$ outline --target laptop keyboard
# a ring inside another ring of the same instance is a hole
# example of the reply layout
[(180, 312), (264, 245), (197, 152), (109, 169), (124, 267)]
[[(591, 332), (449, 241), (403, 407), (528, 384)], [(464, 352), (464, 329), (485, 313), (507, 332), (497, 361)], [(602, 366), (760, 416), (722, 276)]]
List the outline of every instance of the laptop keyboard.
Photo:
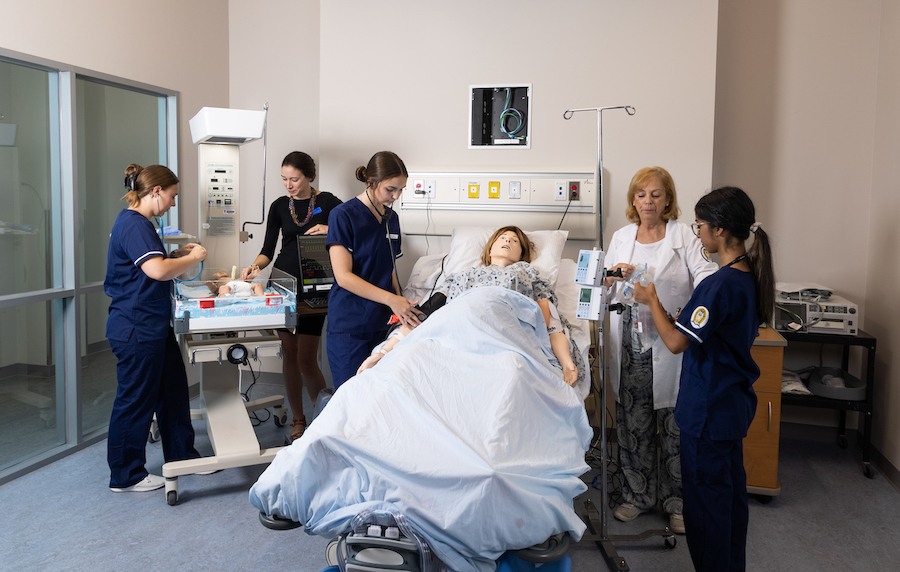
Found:
[(310, 308), (318, 309), (319, 308), (326, 308), (328, 305), (328, 297), (321, 297), (319, 298), (314, 298), (303, 300)]

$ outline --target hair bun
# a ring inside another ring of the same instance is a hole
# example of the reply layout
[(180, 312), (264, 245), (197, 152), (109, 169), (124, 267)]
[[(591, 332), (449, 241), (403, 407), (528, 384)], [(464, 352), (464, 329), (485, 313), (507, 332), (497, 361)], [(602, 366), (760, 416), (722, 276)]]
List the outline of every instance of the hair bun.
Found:
[(368, 183), (367, 170), (365, 166), (361, 166), (356, 169), (355, 175), (357, 180), (361, 182)]

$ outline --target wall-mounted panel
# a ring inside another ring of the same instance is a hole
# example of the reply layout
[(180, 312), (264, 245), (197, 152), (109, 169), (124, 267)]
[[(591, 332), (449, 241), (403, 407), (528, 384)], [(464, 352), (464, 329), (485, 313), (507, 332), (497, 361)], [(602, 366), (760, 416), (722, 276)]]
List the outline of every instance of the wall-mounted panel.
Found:
[(401, 196), (399, 212), (404, 234), (451, 235), (453, 227), (475, 225), (498, 225), (515, 224), (528, 230), (561, 228), (570, 231), (570, 238), (592, 240), (597, 238), (597, 222), (598, 200), (593, 173), (581, 172), (455, 172), (411, 171), (408, 180), (408, 185)]

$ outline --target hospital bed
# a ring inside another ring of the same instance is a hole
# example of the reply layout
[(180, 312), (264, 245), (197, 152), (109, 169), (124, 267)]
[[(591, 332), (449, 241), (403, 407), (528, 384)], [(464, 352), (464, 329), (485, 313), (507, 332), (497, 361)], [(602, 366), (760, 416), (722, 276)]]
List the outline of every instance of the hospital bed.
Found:
[[(373, 523), (380, 526), (379, 539), (394, 525), (402, 529), (404, 537), (424, 546), (426, 556), (408, 570), (491, 571), (506, 551), (526, 549), (559, 534), (580, 538), (587, 527), (573, 510), (573, 499), (587, 489), (580, 476), (588, 470), (583, 458), (593, 436), (583, 404), (587, 381), (575, 389), (564, 384), (561, 372), (551, 364), (553, 357), (540, 308), (529, 298), (500, 287), (483, 287), (468, 291), (435, 312), (375, 366), (345, 383), (297, 442), (281, 451), (250, 491), (250, 499), (265, 523), (302, 523), (307, 533), (331, 537), (363, 534)], [(560, 261), (566, 232), (527, 233), (538, 249), (533, 265), (556, 284), (560, 313), (572, 320), (571, 332), (586, 353), (591, 340), (587, 325), (575, 319), (574, 261)], [(412, 299), (426, 299), (443, 264), (445, 273), (473, 266), (471, 254), (477, 255), (494, 229), (467, 229), (454, 233), (449, 254), (425, 257), (417, 262), (405, 294)]]
[(293, 328), (297, 325), (296, 278), (275, 269), (271, 278), (265, 281), (264, 296), (240, 297), (236, 296), (214, 297), (204, 280), (177, 281), (172, 294), (173, 326), (179, 340), (185, 362), (191, 366), (205, 365), (200, 382), (200, 408), (191, 411), (192, 419), (205, 419), (214, 456), (164, 463), (162, 473), (166, 479), (165, 490), (167, 503), (174, 506), (178, 499), (178, 477), (189, 474), (268, 463), (282, 447), (261, 449), (248, 413), (273, 406), (275, 423), (280, 426), (286, 424), (287, 412), (281, 395), (244, 402), (233, 368), (265, 356), (281, 356), (280, 340), (274, 330), (280, 328)]

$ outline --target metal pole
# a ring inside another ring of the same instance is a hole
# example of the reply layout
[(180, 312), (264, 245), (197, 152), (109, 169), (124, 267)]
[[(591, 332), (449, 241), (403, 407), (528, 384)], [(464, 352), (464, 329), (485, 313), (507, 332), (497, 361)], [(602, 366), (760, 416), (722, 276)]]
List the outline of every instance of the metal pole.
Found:
[[(618, 535), (611, 538), (608, 533), (608, 479), (606, 415), (606, 382), (607, 376), (605, 354), (606, 343), (604, 325), (605, 317), (609, 309), (608, 304), (604, 304), (601, 314), (603, 318), (597, 321), (598, 354), (600, 379), (599, 383), (600, 405), (602, 419), (600, 431), (601, 491), (603, 505), (599, 511), (599, 531), (593, 529), (595, 535), (598, 531), (600, 536), (592, 536), (590, 540), (596, 542), (610, 565), (620, 572), (629, 570), (626, 561), (617, 554), (613, 541), (638, 541), (657, 535), (666, 537), (666, 547), (675, 547), (674, 535), (668, 529), (648, 531), (638, 535)], [(603, 251), (604, 241), (603, 216), (605, 183), (603, 169), (602, 111), (614, 109), (624, 109), (628, 115), (634, 115), (635, 109), (631, 106), (616, 106), (566, 110), (563, 118), (569, 120), (575, 112), (586, 111), (595, 111), (597, 115), (598, 144), (597, 149), (597, 168), (596, 172), (599, 204), (598, 213), (598, 248)], [(588, 514), (592, 530), (594, 521), (589, 507)]]

